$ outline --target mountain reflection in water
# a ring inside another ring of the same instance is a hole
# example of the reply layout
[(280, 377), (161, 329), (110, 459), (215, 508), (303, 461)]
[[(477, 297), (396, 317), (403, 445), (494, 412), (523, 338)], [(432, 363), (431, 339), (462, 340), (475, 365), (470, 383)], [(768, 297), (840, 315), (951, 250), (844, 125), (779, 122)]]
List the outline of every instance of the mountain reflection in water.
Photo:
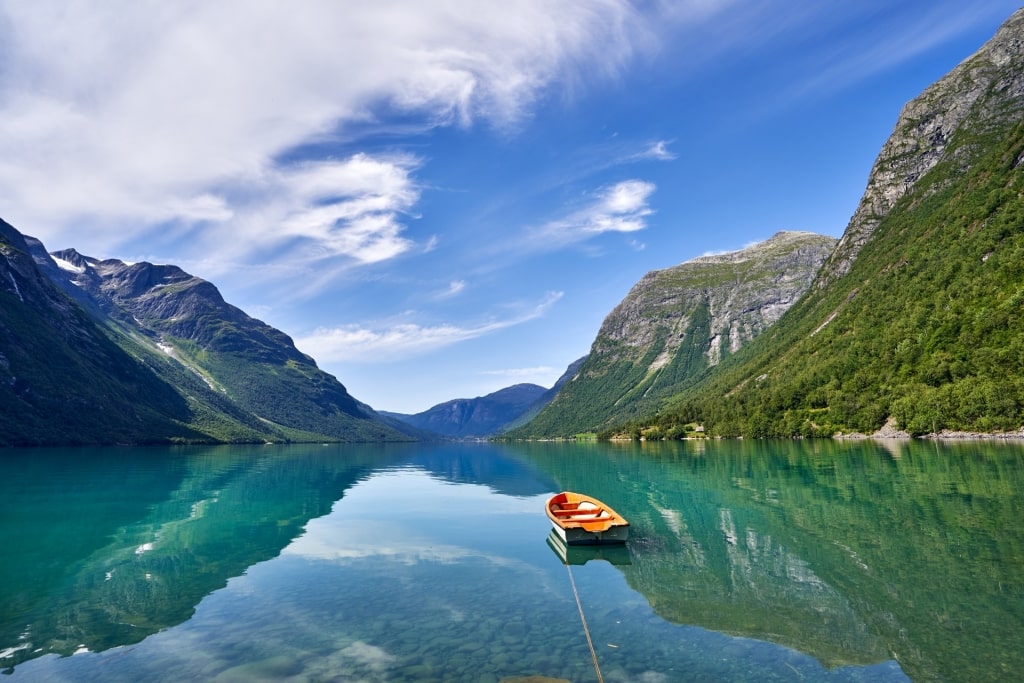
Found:
[(1019, 522), (1024, 503), (1024, 447), (998, 442), (941, 443), (916, 441), (852, 442), (823, 441), (749, 441), (570, 445), (524, 445), (520, 451), (565, 487), (584, 490), (613, 503), (631, 522), (632, 566), (620, 567), (632, 587), (642, 593), (660, 616), (671, 621), (779, 643), (809, 653), (830, 667), (895, 659), (914, 680), (1002, 680), (1024, 670), (1024, 526)]
[(283, 458), (279, 449), (263, 447), (190, 448), (45, 449), (8, 452), (0, 461), (0, 490), (5, 510), (0, 526), (6, 554), (0, 569), (0, 650), (17, 649), (1, 663), (6, 665), (48, 652), (68, 655), (83, 649), (98, 651), (139, 641), (152, 633), (187, 620), (201, 599), (256, 563), (277, 555), (313, 517), (322, 516), (352, 483), (380, 464), (379, 454), (360, 449), (361, 457), (341, 459), (323, 449), (307, 449)]
[[(595, 638), (607, 640), (599, 652), (606, 680), (770, 679), (844, 680), (1002, 680), (1024, 666), (1024, 544), (1018, 521), (1024, 480), (1024, 450), (1013, 445), (912, 443), (734, 442), (665, 444), (475, 444), (107, 449), (8, 451), (0, 461), (0, 542), (7, 551), (0, 563), (0, 662), (17, 679), (135, 680), (360, 677), (364, 680), (488, 680), (534, 673), (585, 681), (593, 677), (565, 577), (564, 563), (572, 566)], [(583, 490), (607, 501), (631, 521), (631, 541), (613, 557), (571, 557), (548, 545), (542, 502), (552, 491)]]

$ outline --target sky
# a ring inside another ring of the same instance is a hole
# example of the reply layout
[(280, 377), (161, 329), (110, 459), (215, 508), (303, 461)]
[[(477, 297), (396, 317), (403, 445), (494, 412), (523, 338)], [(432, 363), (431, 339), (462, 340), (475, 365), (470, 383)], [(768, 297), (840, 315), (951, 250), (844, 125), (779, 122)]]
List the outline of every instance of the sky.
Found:
[(997, 0), (868, 0), (840, 3), (829, 0), (501, 0), (304, 0), (300, 2), (14, 0), (0, 3), (0, 217), (55, 251), (71, 247), (91, 257), (173, 264), (214, 283), (228, 302), (286, 333), (357, 398), (379, 410), (413, 414), (450, 399), (478, 397), (523, 381), (550, 387), (570, 363), (587, 353), (603, 320), (644, 274), (706, 254), (740, 249), (785, 229), (841, 236), (864, 190), (869, 172), (903, 105), (979, 48), (1020, 5)]

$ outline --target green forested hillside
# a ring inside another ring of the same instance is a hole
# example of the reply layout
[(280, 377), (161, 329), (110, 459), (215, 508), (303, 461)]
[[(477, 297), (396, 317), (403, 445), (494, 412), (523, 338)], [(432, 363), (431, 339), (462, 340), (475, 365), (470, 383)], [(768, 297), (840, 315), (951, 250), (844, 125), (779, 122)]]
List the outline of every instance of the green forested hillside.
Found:
[(863, 197), (843, 235), (805, 295), (770, 328), (743, 349), (695, 377), (641, 417), (621, 422), (602, 433), (661, 439), (703, 426), (707, 435), (765, 437), (822, 436), (896, 428), (917, 435), (947, 430), (991, 433), (1018, 430), (1024, 425), (1024, 12), (1013, 14), (986, 44), (905, 106), (872, 168)]
[(182, 392), (159, 371), (156, 357), (144, 354), (133, 344), (120, 345), (80, 307), (61, 293), (37, 268), (24, 237), (0, 219), (0, 417), (0, 446), (210, 440), (202, 427), (209, 426), (228, 439), (254, 439), (264, 435), (236, 415), (211, 407), (203, 421), (196, 419), (198, 404), (191, 392)]
[[(14, 293), (0, 290), (0, 446), (100, 443), (198, 439), (202, 436), (187, 424), (190, 412), (187, 401), (162, 379), (139, 364), (92, 325), (84, 313), (69, 305), (58, 320), (25, 303)], [(27, 301), (30, 291), (23, 280), (19, 288)]]
[(656, 436), (683, 423), (702, 422), (710, 434), (755, 436), (831, 435), (836, 432), (873, 432), (891, 417), (897, 426), (915, 434), (952, 430), (998, 431), (1019, 429), (1024, 421), (1024, 123), (1015, 115), (1002, 125), (963, 125), (949, 141), (943, 158), (881, 220), (844, 276), (807, 296), (736, 358), (677, 397), (655, 417), (629, 424), (628, 431)]
[(784, 232), (739, 251), (695, 258), (679, 265), (646, 274), (605, 319), (586, 359), (570, 380), (564, 383), (553, 400), (527, 424), (507, 433), (508, 437), (559, 437), (598, 430), (656, 409), (704, 370), (725, 360), (770, 326), (807, 290), (819, 269), (836, 244), (835, 238), (804, 232)]
[(70, 271), (59, 268), (39, 241), (24, 235), (0, 220), (0, 447), (70, 444), (325, 441), (359, 442), (407, 441), (413, 438), (354, 399), (341, 384), (293, 346), (291, 338), (224, 302), (213, 285), (173, 267), (87, 259), (70, 250), (60, 253), (61, 262), (74, 265)]
[[(266, 431), (268, 440), (323, 441), (405, 441), (413, 438), (390, 425), (352, 397), (336, 378), (319, 369), (314, 360), (297, 350), (289, 336), (226, 302), (213, 284), (189, 274), (175, 266), (91, 259), (69, 249), (56, 254), (62, 262), (75, 264), (78, 270), (57, 273), (66, 290), (91, 297), (92, 307), (101, 311), (100, 318), (111, 321), (110, 328), (171, 361), (166, 367), (201, 379), (206, 393), (249, 417), (258, 431)], [(204, 403), (211, 403), (210, 396), (204, 396)], [(179, 377), (171, 383), (181, 385)]]
[(173, 343), (181, 358), (208, 376), (229, 395), (232, 401), (276, 428), (287, 433), (290, 440), (301, 441), (337, 440), (355, 442), (390, 441), (410, 441), (411, 437), (378, 420), (362, 414), (360, 405), (334, 377), (322, 371), (313, 363), (291, 359), (279, 362), (247, 356), (244, 352), (234, 353), (200, 349), (195, 345), (178, 339), (164, 338)]

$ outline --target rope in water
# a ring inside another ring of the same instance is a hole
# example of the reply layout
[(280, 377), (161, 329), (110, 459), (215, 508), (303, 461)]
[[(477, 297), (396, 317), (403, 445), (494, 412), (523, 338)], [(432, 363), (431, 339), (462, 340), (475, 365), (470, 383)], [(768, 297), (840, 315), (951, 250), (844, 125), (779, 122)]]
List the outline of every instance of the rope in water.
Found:
[(570, 566), (567, 562), (565, 565), (568, 573), (572, 589), (576, 602), (584, 631), (591, 655), (597, 677), (599, 683), (605, 683), (598, 663), (597, 656), (585, 617), (581, 602)]

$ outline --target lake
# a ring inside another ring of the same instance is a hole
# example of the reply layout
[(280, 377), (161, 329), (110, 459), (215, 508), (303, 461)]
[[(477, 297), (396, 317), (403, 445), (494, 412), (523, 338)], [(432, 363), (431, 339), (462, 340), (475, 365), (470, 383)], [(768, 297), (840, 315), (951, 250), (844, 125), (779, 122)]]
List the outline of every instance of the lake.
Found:
[[(483, 683), (533, 676), (574, 681), (999, 681), (1020, 678), (1024, 665), (1024, 447), (997, 443), (847, 442), (825, 440), (655, 443), (336, 445), (0, 450), (0, 668), (10, 681), (463, 681)], [(559, 490), (587, 491), (631, 520), (631, 537), (625, 548), (558, 553), (542, 508), (547, 496)]]

